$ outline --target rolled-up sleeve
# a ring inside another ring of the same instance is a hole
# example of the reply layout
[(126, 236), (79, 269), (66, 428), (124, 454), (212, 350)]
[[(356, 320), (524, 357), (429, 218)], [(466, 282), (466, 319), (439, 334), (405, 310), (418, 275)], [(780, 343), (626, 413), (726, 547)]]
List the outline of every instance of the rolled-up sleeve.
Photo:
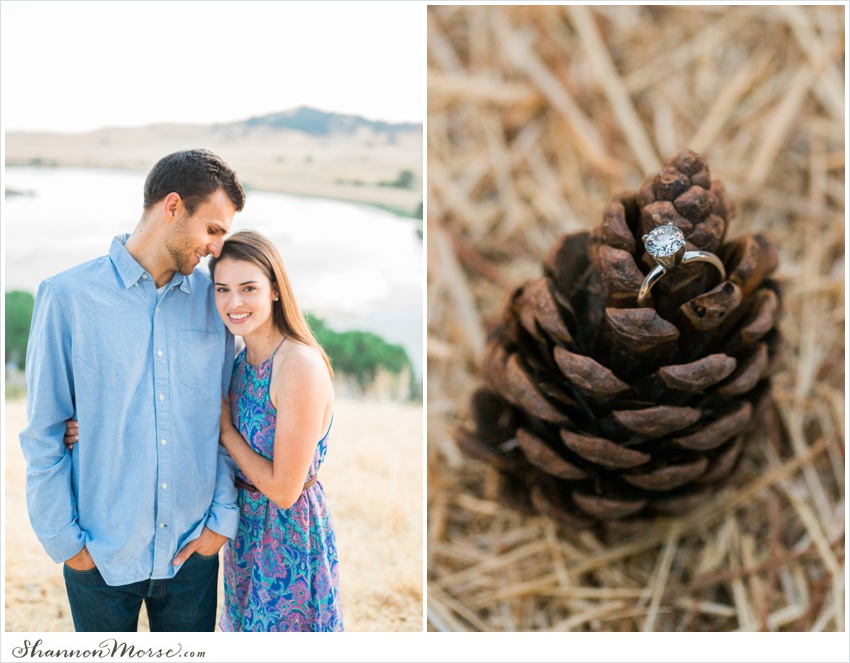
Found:
[(21, 432), (20, 441), (27, 464), (26, 488), (29, 516), (35, 532), (46, 551), (55, 562), (63, 562), (78, 553), (85, 544), (85, 535), (78, 523), (77, 505), (72, 483), (72, 458), (64, 443), (65, 421), (75, 414), (74, 383), (71, 354), (71, 327), (69, 317), (50, 280), (40, 285), (36, 298), (26, 359), (28, 426)]
[[(231, 539), (235, 538), (239, 522), (238, 491), (235, 485), (236, 464), (224, 447), (218, 444), (216, 483), (213, 498), (206, 526), (213, 531)], [(234, 337), (228, 330), (226, 334), (225, 349), (225, 357), (222, 374), (222, 396), (226, 397), (229, 390), (235, 352)]]

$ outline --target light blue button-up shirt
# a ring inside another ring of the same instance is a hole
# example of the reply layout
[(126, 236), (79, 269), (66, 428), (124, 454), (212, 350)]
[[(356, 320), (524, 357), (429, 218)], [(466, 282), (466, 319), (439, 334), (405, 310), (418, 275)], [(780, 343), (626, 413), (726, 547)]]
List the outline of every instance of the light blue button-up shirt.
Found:
[[(38, 289), (27, 352), (28, 426), (19, 436), (27, 463), (27, 503), (32, 526), (45, 549), (56, 563), (69, 559), (86, 546), (108, 585), (173, 577), (179, 569), (171, 561), (184, 545), (199, 536), (204, 526), (233, 539), (239, 520), (233, 461), (218, 443), (221, 397), (228, 390), (232, 370), (234, 342), (216, 312), (213, 286), (208, 272), (200, 267), (187, 277), (177, 272), (160, 295), (152, 279), (124, 247), (128, 235), (114, 238), (108, 254), (44, 280)], [(81, 439), (70, 453), (63, 443), (66, 419), (78, 419)]]

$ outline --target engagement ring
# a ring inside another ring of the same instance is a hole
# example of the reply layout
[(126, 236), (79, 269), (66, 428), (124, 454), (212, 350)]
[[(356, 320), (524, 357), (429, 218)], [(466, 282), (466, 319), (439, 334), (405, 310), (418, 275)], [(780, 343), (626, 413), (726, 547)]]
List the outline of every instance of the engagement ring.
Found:
[(657, 264), (646, 277), (639, 291), (637, 299), (638, 306), (644, 306), (650, 291), (657, 281), (661, 279), (666, 273), (679, 265), (694, 262), (707, 262), (716, 267), (720, 274), (721, 281), (725, 279), (725, 268), (720, 259), (712, 253), (704, 251), (685, 251), (685, 239), (681, 230), (672, 224), (667, 224), (656, 228), (643, 236), (644, 245), (647, 251)]

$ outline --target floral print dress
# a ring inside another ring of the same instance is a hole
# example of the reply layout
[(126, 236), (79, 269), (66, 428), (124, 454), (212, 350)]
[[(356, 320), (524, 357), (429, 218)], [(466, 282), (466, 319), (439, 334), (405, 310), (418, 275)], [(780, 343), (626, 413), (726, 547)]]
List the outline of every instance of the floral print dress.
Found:
[[(261, 493), (239, 489), (240, 523), (236, 538), (225, 545), (223, 557), (224, 579), (224, 608), (220, 623), (222, 631), (343, 631), (339, 587), (338, 562), (333, 523), (321, 483), (317, 482), (303, 491), (291, 509), (282, 510)], [(259, 366), (249, 365), (244, 350), (236, 357), (230, 391), (230, 401), (236, 427), (253, 449), (268, 459), (273, 457), (276, 413), (268, 395), (274, 354)], [(315, 477), (326, 455), (329, 429), (319, 442), (305, 483)], [(245, 482), (248, 478), (237, 469), (237, 476)]]

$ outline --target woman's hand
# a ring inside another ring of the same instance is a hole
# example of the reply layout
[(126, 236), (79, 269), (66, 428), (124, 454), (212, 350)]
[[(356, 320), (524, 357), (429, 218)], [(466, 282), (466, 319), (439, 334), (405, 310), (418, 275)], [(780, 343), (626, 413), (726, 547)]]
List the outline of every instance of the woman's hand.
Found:
[(65, 445), (69, 451), (72, 451), (75, 444), (79, 439), (78, 422), (72, 419), (66, 420), (66, 431), (64, 437), (64, 441)]
[(220, 442), (224, 444), (223, 439), (232, 431), (237, 431), (233, 424), (231, 406), (228, 398), (222, 398), (220, 425)]

